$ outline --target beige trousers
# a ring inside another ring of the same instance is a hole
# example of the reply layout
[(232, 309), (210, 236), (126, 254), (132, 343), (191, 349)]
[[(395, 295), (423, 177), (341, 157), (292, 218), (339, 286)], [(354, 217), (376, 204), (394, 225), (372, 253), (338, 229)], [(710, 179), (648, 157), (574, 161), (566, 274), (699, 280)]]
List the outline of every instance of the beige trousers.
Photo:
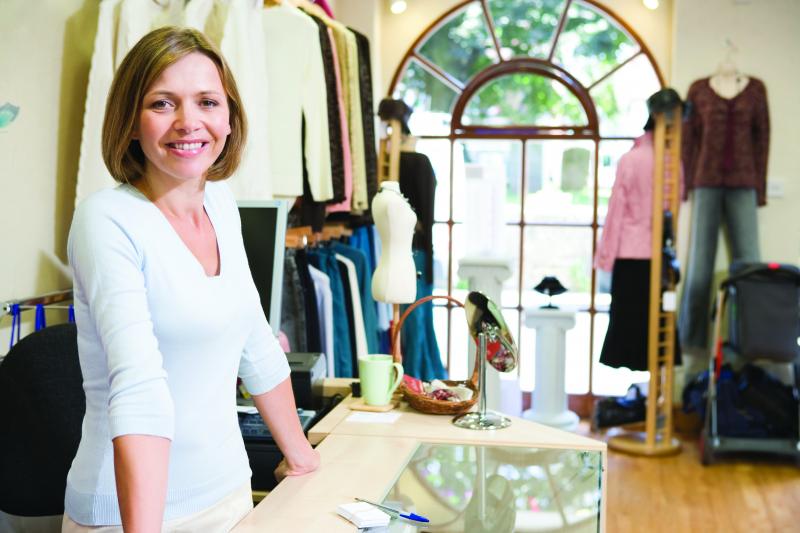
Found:
[[(249, 481), (211, 507), (188, 516), (165, 521), (162, 526), (162, 533), (227, 533), (243, 518), (247, 515), (253, 507), (251, 487)], [(78, 524), (64, 514), (62, 525), (62, 533), (123, 533), (122, 526), (86, 526)]]

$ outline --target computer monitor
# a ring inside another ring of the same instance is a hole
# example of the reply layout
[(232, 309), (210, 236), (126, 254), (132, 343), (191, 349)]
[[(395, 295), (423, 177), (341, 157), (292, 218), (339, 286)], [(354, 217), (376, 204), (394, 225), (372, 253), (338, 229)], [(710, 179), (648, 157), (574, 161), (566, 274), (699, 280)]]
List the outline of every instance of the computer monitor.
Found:
[(270, 201), (239, 201), (238, 204), (241, 221), (243, 241), (249, 265), (261, 302), (264, 312), (276, 337), (280, 329), (285, 240), (288, 208), (287, 202), (278, 200)]

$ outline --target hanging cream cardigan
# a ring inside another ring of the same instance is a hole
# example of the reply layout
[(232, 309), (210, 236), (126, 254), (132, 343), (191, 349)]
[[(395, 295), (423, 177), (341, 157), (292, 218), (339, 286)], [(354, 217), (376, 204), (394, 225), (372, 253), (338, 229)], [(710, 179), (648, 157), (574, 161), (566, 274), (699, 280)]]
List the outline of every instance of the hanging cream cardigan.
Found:
[[(303, 195), (302, 161), (305, 156), (310, 191), (315, 201), (321, 202), (333, 198), (326, 85), (318, 27), (308, 15), (287, 3), (263, 9), (263, 28), (266, 45), (266, 57), (267, 75), (270, 81), (270, 95), (268, 103), (270, 140), (269, 151), (272, 173), (273, 192), (276, 197), (295, 197)], [(301, 144), (301, 124), (305, 116), (305, 144)]]
[(164, 7), (151, 0), (104, 0), (100, 5), (97, 30), (92, 58), (88, 83), (76, 188), (76, 203), (95, 191), (116, 185), (105, 166), (101, 151), (102, 128), (105, 112), (106, 100), (116, 68), (133, 45), (148, 32), (157, 27), (181, 22), (181, 14), (178, 2), (173, 2)]

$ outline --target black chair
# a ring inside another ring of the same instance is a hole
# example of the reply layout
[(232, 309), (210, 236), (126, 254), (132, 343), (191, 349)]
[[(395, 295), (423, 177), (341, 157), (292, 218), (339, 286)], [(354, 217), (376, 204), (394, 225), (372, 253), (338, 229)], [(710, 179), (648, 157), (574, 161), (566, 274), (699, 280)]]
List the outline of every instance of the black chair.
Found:
[(11, 515), (27, 517), (58, 515), (64, 513), (64, 498), (67, 474), (78, 447), (85, 408), (85, 399), (78, 356), (76, 328), (74, 324), (62, 324), (49, 327), (26, 336), (11, 349), (0, 365), (0, 510)]

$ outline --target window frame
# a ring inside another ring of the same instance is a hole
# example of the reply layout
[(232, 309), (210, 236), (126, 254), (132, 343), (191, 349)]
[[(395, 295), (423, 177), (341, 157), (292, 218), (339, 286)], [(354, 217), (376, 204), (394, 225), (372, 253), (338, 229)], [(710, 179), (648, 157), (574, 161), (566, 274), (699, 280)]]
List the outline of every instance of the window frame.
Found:
[[(633, 28), (612, 10), (595, 0), (565, 0), (556, 29), (552, 37), (547, 60), (526, 56), (515, 56), (504, 59), (488, 0), (465, 0), (449, 9), (422, 31), (406, 52), (391, 80), (388, 91), (390, 97), (394, 94), (412, 59), (433, 76), (457, 93), (451, 112), (450, 132), (446, 135), (418, 135), (420, 139), (449, 140), (449, 220), (435, 220), (433, 224), (446, 224), (448, 237), (447, 266), (447, 295), (453, 295), (457, 265), (453, 265), (453, 226), (461, 223), (453, 220), (454, 155), (456, 142), (477, 139), (518, 140), (522, 142), (521, 173), (520, 191), (527, 191), (527, 141), (563, 139), (593, 141), (594, 147), (591, 181), (593, 192), (592, 223), (527, 222), (525, 218), (525, 194), (521, 194), (519, 221), (505, 224), (520, 227), (517, 306), (506, 306), (502, 309), (515, 309), (519, 314), (517, 337), (524, 326), (524, 308), (522, 303), (525, 257), (525, 228), (530, 227), (576, 227), (591, 228), (592, 236), (591, 258), (595, 255), (598, 233), (602, 226), (598, 221), (599, 160), (602, 141), (633, 140), (633, 136), (601, 136), (598, 112), (590, 91), (641, 55), (645, 56), (656, 76), (660, 89), (665, 85), (664, 77), (651, 51)], [(501, 127), (463, 124), (462, 118), (468, 102), (483, 87), (500, 77), (515, 73), (526, 73), (547, 77), (560, 83), (576, 97), (585, 110), (588, 124), (582, 127), (564, 126), (510, 125)], [(583, 85), (575, 76), (554, 62), (554, 56), (573, 4), (581, 4), (596, 11), (618, 26), (638, 46), (638, 50), (587, 86)], [(497, 62), (474, 75), (465, 85), (418, 52), (428, 38), (474, 3), (479, 3), (496, 53)], [(595, 315), (599, 312), (596, 305), (597, 273), (592, 261), (589, 308), (575, 310), (589, 313), (589, 337), (587, 341), (588, 377), (589, 389), (587, 394), (571, 395), (570, 407), (584, 416), (589, 412), (594, 398), (593, 389)], [(440, 306), (447, 308), (447, 369), (451, 368), (450, 354), (452, 345), (451, 317), (454, 306), (448, 302)]]

